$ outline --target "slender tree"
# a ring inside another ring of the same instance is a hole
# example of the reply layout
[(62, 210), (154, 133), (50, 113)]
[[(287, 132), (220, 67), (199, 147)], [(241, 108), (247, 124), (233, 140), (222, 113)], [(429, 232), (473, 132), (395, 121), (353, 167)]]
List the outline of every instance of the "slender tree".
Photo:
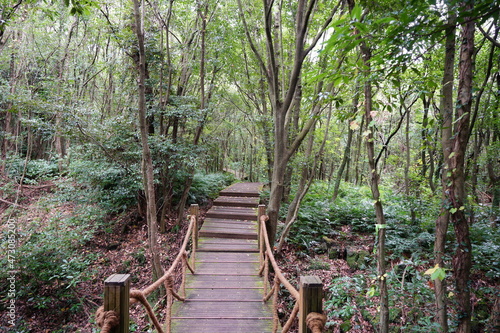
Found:
[(274, 146), (272, 176), (268, 212), (270, 221), (268, 233), (272, 244), (276, 237), (279, 210), (282, 202), (285, 186), (285, 175), (288, 163), (316, 121), (318, 113), (312, 114), (309, 119), (302, 127), (300, 131), (291, 138), (290, 128), (291, 124), (290, 118), (294, 107), (295, 96), (298, 90), (303, 66), (305, 59), (321, 38), (339, 7), (339, 4), (335, 5), (322, 21), (323, 22), (315, 35), (309, 36), (313, 19), (318, 5), (318, 0), (300, 0), (294, 3), (295, 12), (294, 43), (294, 49), (291, 53), (293, 60), (289, 71), (283, 70), (280, 74), (280, 69), (285, 66), (281, 57), (283, 53), (277, 46), (281, 45), (279, 38), (274, 29), (281, 26), (282, 22), (278, 20), (274, 21), (275, 17), (280, 17), (281, 5), (272, 0), (263, 0), (263, 11), (266, 58), (259, 51), (247, 25), (241, 0), (238, 0), (239, 11), (247, 39), (268, 84), (268, 94), (273, 114), (274, 136)]
[(468, 222), (465, 212), (466, 197), (465, 182), (465, 158), (469, 135), (472, 105), (474, 40), (475, 22), (471, 17), (474, 6), (474, 0), (470, 0), (459, 3), (462, 12), (464, 21), (461, 25), (461, 36), (458, 77), (457, 103), (455, 107), (455, 117), (451, 142), (451, 152), (446, 161), (450, 177), (446, 187), (445, 194), (450, 214), (450, 220), (455, 232), (457, 246), (452, 260), (458, 310), (458, 323), (457, 332), (462, 333), (470, 332), (471, 328), (470, 272), (472, 264), (472, 250)]
[(159, 245), (157, 240), (158, 226), (157, 222), (155, 190), (154, 185), (154, 174), (152, 157), (148, 141), (149, 134), (147, 121), (146, 110), (146, 55), (144, 41), (143, 13), (144, 5), (139, 3), (139, 0), (133, 0), (134, 7), (135, 29), (137, 38), (139, 55), (137, 64), (138, 76), (138, 114), (140, 127), (142, 150), (143, 183), (146, 196), (147, 208), (148, 242), (149, 249), (152, 257), (153, 276), (153, 280), (155, 280), (163, 275), (163, 270), (160, 262)]

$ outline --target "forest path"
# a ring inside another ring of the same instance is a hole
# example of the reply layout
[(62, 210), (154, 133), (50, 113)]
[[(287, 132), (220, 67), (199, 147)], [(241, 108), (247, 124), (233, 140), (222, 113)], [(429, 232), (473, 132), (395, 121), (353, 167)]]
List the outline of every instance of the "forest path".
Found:
[(273, 323), (272, 306), (263, 302), (263, 281), (259, 274), (259, 252), (257, 238), (257, 211), (262, 183), (237, 183), (220, 192), (220, 197), (214, 201), (214, 206), (208, 211), (203, 225), (199, 232), (199, 240), (195, 264), (195, 274), (188, 274), (186, 284), (186, 302), (175, 302), (172, 312), (172, 332), (178, 333), (189, 332), (212, 332), (216, 333), (229, 332), (271, 332)]

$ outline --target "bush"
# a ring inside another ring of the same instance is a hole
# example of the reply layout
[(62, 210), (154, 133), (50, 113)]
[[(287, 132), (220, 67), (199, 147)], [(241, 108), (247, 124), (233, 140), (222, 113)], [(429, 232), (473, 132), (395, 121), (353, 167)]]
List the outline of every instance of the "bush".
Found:
[(214, 199), (218, 197), (220, 190), (224, 189), (235, 181), (234, 175), (228, 173), (224, 173), (204, 174), (198, 173), (194, 175), (193, 180), (189, 194), (189, 198), (187, 204), (192, 204), (196, 203), (201, 204), (206, 204), (209, 199)]
[(10, 177), (18, 181), (22, 178), (24, 170), (24, 175), (23, 183), (28, 184), (35, 184), (41, 181), (52, 179), (59, 175), (59, 171), (58, 166), (56, 161), (49, 161), (40, 159), (34, 160), (29, 160), (26, 164), (26, 171), (24, 169), (25, 165), (25, 159), (17, 156), (8, 160), (6, 164), (6, 170)]
[(371, 200), (367, 195), (371, 193), (363, 187), (359, 188), (351, 186), (349, 191), (345, 190), (346, 185), (341, 188), (341, 194), (335, 202), (330, 201), (331, 196), (325, 182), (317, 182), (311, 186), (311, 189), (305, 197), (300, 208), (296, 222), (292, 227), (289, 236), (289, 241), (299, 247), (308, 249), (317, 245), (324, 235), (332, 239), (338, 234), (337, 229), (344, 225), (352, 226), (352, 231), (370, 233), (374, 232), (375, 217)]
[(75, 178), (79, 183), (88, 189), (88, 200), (98, 204), (110, 213), (119, 212), (137, 203), (137, 195), (142, 186), (141, 176), (139, 172), (132, 173), (128, 170), (116, 164), (100, 160), (75, 160), (69, 165), (70, 175)]
[[(82, 252), (82, 246), (93, 237), (94, 233), (102, 224), (102, 214), (100, 209), (87, 206), (81, 206), (67, 215), (55, 214), (42, 228), (35, 222), (22, 228), (18, 235), (18, 244), (15, 263), (17, 292), (16, 296), (25, 301), (28, 306), (34, 309), (56, 308), (74, 312), (80, 311), (81, 304), (79, 299), (75, 293), (79, 283), (88, 279), (93, 275), (88, 269), (89, 264), (95, 260), (95, 256)], [(8, 270), (3, 270), (0, 274), (0, 288), (4, 290), (5, 286)], [(1, 255), (0, 263), (3, 267), (7, 267), (7, 256)], [(50, 201), (46, 201), (47, 212), (53, 208)], [(59, 201), (60, 197), (53, 197), (53, 201)], [(3, 243), (2, 249), (8, 248)], [(4, 234), (4, 243), (6, 238)]]
[(498, 254), (500, 251), (500, 232), (497, 230), (493, 230), (487, 213), (488, 207), (477, 207), (476, 222), (470, 227), (470, 235), (472, 244), (473, 262), (473, 269), (477, 271), (485, 271), (487, 278), (496, 279), (500, 278), (500, 260)]
[(332, 326), (335, 319), (341, 319), (348, 328), (355, 314), (363, 308), (367, 307), (369, 300), (365, 296), (367, 288), (366, 279), (363, 275), (355, 275), (351, 277), (345, 276), (332, 279), (330, 286), (328, 286), (328, 292), (326, 296), (325, 307), (325, 311), (328, 315), (327, 327)]

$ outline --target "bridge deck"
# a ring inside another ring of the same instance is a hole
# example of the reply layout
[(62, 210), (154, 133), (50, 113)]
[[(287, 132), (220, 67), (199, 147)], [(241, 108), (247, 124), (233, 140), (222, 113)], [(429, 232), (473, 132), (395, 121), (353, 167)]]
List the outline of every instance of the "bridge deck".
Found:
[(186, 302), (174, 302), (172, 314), (172, 332), (178, 333), (209, 332), (217, 333), (228, 332), (272, 332), (272, 306), (262, 302), (263, 294), (263, 285), (262, 278), (258, 276), (259, 264), (257, 237), (257, 210), (262, 183), (241, 183), (235, 184), (220, 192), (220, 197), (215, 201), (214, 206), (207, 214), (204, 224), (200, 230), (200, 236), (195, 265), (196, 275), (188, 274), (186, 284)]

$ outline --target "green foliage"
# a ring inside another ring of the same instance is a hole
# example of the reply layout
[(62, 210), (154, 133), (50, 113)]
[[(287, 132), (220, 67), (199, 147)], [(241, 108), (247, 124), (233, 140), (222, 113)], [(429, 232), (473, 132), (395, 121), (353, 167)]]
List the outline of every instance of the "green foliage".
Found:
[(28, 184), (35, 184), (41, 181), (52, 179), (56, 178), (59, 174), (57, 162), (55, 161), (49, 161), (40, 159), (34, 160), (28, 160), (27, 164), (25, 159), (18, 156), (14, 156), (6, 161), (6, 170), (10, 177), (15, 180), (20, 181), (24, 173), (23, 183)]
[(418, 271), (418, 267), (427, 263), (414, 254), (414, 258), (402, 261), (387, 273), (387, 281), (390, 309), (390, 320), (399, 326), (403, 331), (420, 332), (435, 332), (440, 326), (432, 320), (424, 320), (424, 318), (432, 318), (434, 311), (434, 294), (433, 289), (428, 286), (426, 277), (422, 273)]
[(353, 231), (368, 233), (374, 232), (375, 217), (371, 200), (368, 196), (369, 190), (363, 187), (359, 188), (351, 187), (349, 191), (344, 185), (336, 202), (331, 202), (331, 195), (328, 191), (328, 184), (323, 182), (317, 182), (311, 186), (310, 190), (304, 199), (299, 211), (297, 220), (291, 230), (289, 237), (289, 241), (305, 249), (314, 249), (323, 236), (331, 238), (335, 237), (338, 233), (337, 229), (343, 225), (350, 225)]
[(196, 203), (201, 204), (206, 204), (209, 199), (215, 199), (218, 195), (220, 190), (221, 190), (233, 183), (235, 179), (233, 175), (229, 173), (222, 173), (206, 174), (196, 173), (193, 178), (193, 182), (191, 188), (189, 192), (188, 204), (192, 204)]
[[(357, 312), (365, 312), (361, 310), (370, 300), (365, 298), (365, 296), (367, 285), (365, 276), (361, 275), (355, 275), (351, 277), (347, 276), (339, 277), (332, 279), (331, 284), (328, 288), (328, 292), (326, 296), (325, 307), (325, 311), (328, 315), (327, 328), (333, 325), (333, 319), (339, 318), (346, 322), (350, 321)], [(355, 322), (358, 319), (354, 318)]]
[(96, 203), (103, 207), (108, 213), (122, 211), (131, 206), (136, 204), (138, 191), (143, 187), (139, 173), (131, 173), (127, 170), (114, 163), (101, 160), (85, 160), (79, 159), (72, 162), (69, 168), (70, 175), (82, 185), (88, 189), (87, 196), (88, 200)]
[(473, 260), (473, 270), (486, 272), (486, 276), (492, 279), (496, 279), (500, 278), (500, 259), (498, 255), (500, 248), (500, 232), (498, 232), (497, 227), (492, 227), (488, 214), (489, 208), (487, 207), (476, 207), (477, 212), (476, 217), (477, 222), (472, 225), (470, 229), (470, 235), (472, 244)]
[[(57, 208), (58, 213), (53, 214), (51, 218), (42, 226), (39, 221), (34, 220), (28, 225), (22, 227), (18, 235), (18, 241), (19, 245), (16, 250), (17, 254), (15, 264), (16, 273), (17, 297), (22, 299), (33, 308), (40, 310), (45, 309), (57, 309), (75, 313), (81, 311), (81, 302), (75, 293), (80, 282), (90, 279), (93, 273), (87, 268), (96, 258), (95, 254), (84, 252), (83, 245), (92, 238), (96, 230), (102, 225), (103, 217), (102, 210), (97, 207), (78, 205), (74, 210), (64, 214), (59, 212), (58, 206), (65, 201), (64, 197), (55, 195), (47, 200), (44, 204), (47, 212)], [(7, 270), (3, 270), (0, 274), (0, 288), (5, 288)], [(0, 263), (3, 267), (7, 267), (6, 256), (2, 256)], [(2, 236), (2, 249), (6, 248), (7, 235)]]

